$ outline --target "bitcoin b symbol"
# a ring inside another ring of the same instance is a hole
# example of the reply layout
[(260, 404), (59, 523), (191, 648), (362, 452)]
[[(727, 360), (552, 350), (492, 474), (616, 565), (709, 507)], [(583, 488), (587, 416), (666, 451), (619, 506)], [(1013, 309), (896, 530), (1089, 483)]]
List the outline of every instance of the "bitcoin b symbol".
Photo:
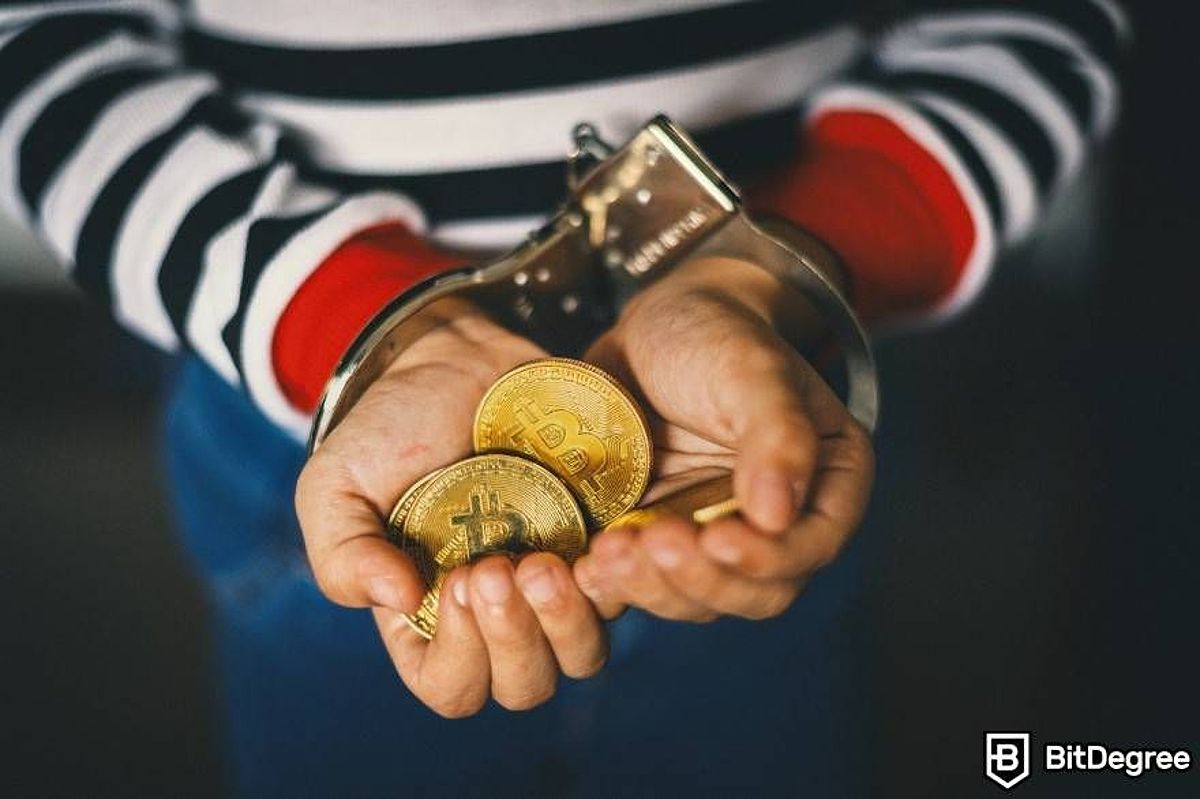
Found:
[[(527, 547), (527, 525), (523, 515), (510, 507), (502, 506), (498, 492), (485, 488), (470, 494), (470, 511), (450, 516), (451, 523), (465, 529), (468, 560), (483, 554), (496, 551), (519, 551)], [(483, 507), (483, 496), (486, 491), (487, 507)]]
[(514, 414), (522, 424), (506, 434), (514, 443), (533, 448), (543, 463), (556, 464), (556, 470), (567, 475), (584, 490), (595, 495), (601, 488), (597, 475), (604, 471), (608, 458), (607, 446), (600, 437), (583, 429), (578, 416), (567, 410), (561, 409), (545, 412), (531, 399), (522, 399), (516, 403)]

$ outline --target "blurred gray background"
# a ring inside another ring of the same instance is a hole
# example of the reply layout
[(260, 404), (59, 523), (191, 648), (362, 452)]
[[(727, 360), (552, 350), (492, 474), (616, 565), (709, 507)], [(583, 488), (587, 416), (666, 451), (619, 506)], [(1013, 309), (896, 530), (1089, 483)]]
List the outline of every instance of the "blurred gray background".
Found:
[[(1140, 47), (1130, 79), (1125, 126), (1097, 169), (1054, 212), (1043, 237), (1005, 260), (980, 305), (951, 325), (880, 342), (885, 394), (878, 487), (863, 535), (878, 537), (867, 606), (874, 653), (871, 691), (880, 723), (872, 754), (880, 796), (1000, 796), (981, 776), (984, 730), (1034, 730), (1035, 740), (1101, 741), (1113, 746), (1188, 747), (1198, 757), (1196, 492), (1199, 395), (1195, 295), (1183, 290), (1198, 261), (1192, 246), (1197, 220), (1195, 145), (1178, 122), (1176, 81), (1200, 75), (1194, 48), (1166, 18), (1139, 20)], [(221, 793), (203, 600), (170, 530), (158, 455), (159, 391), (172, 365), (123, 334), (77, 294), (31, 241), (4, 226), (0, 231), (0, 505), (0, 796), (212, 795)], [(1151, 775), (1136, 782), (1110, 775), (1042, 775), (1018, 787), (1021, 796), (1200, 796), (1195, 765), (1188, 775)]]

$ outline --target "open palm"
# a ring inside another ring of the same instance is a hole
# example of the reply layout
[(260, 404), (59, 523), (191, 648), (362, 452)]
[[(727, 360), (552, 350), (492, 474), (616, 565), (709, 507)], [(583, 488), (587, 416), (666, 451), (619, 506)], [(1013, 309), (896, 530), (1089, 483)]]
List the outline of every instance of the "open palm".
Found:
[(647, 405), (656, 445), (656, 473), (651, 498), (715, 468), (732, 469), (741, 516), (714, 521), (701, 529), (682, 519), (659, 520), (639, 530), (613, 529), (594, 537), (589, 554), (575, 564), (576, 580), (605, 616), (612, 617), (631, 604), (668, 618), (706, 620), (725, 613), (757, 619), (777, 614), (789, 606), (813, 571), (833, 560), (862, 517), (873, 476), (873, 457), (869, 437), (819, 375), (776, 330), (775, 310), (787, 294), (768, 274), (748, 264), (716, 259), (687, 265), (634, 298), (615, 327), (594, 344), (586, 357), (620, 377)]
[(475, 407), (490, 384), (511, 366), (546, 354), (529, 341), (501, 328), (468, 303), (447, 301), (429, 308), (433, 329), (401, 354), (371, 386), (307, 463), (297, 485), (296, 506), (313, 572), (324, 594), (341, 605), (372, 608), (384, 644), (401, 678), (417, 697), (444, 716), (466, 716), (480, 709), (490, 697), (509, 709), (526, 709), (552, 696), (560, 673), (583, 678), (599, 669), (608, 653), (604, 629), (591, 602), (580, 592), (566, 563), (552, 553), (535, 553), (514, 562), (499, 554), (451, 571), (440, 592), (437, 636), (427, 642), (407, 625), (403, 613), (415, 611), (426, 587), (413, 562), (384, 537), (384, 519), (401, 494), (424, 474), (471, 454), (471, 428)]

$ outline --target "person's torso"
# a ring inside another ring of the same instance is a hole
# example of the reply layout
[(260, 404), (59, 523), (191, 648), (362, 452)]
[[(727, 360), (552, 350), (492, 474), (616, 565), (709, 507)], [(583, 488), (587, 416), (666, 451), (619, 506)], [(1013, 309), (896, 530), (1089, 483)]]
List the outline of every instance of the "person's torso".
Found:
[(508, 245), (533, 227), (563, 197), (563, 163), (574, 124), (588, 120), (608, 139), (619, 143), (655, 113), (666, 112), (694, 134), (717, 163), (734, 177), (752, 175), (789, 156), (795, 147), (799, 104), (815, 85), (844, 70), (860, 51), (860, 35), (845, 16), (846, 4), (820, 0), (764, 0), (760, 2), (709, 0), (444, 0), (434, 3), (393, 0), (193, 0), (186, 39), (189, 60), (215, 71), (246, 105), (283, 123), (292, 133), (311, 172), (349, 189), (388, 188), (408, 192), (425, 208), (434, 237), (446, 243), (490, 247)]

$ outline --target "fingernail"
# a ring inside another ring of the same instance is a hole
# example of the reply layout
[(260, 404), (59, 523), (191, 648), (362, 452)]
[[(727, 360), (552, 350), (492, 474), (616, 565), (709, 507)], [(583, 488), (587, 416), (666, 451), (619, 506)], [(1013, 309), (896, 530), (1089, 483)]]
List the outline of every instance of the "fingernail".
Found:
[(735, 564), (742, 558), (742, 550), (732, 542), (724, 538), (718, 537), (714, 537), (706, 539), (705, 546), (708, 552), (717, 560), (727, 564)]
[(679, 565), (682, 559), (682, 554), (680, 550), (673, 546), (658, 546), (650, 549), (650, 554), (655, 563), (663, 568), (672, 569)]
[(781, 528), (792, 522), (795, 512), (795, 493), (791, 483), (784, 474), (774, 471), (768, 471), (758, 476), (752, 487), (752, 503), (759, 517), (769, 522), (773, 527)]
[(512, 589), (512, 583), (509, 573), (494, 569), (487, 569), (478, 574), (477, 590), (482, 599), (489, 604), (502, 605), (510, 598)]
[(467, 607), (469, 602), (467, 586), (467, 580), (461, 577), (454, 580), (452, 586), (451, 591), (454, 599), (460, 607)]
[(404, 592), (397, 578), (389, 576), (377, 576), (369, 579), (367, 586), (367, 592), (373, 605), (404, 611), (406, 603)]
[(531, 601), (538, 604), (545, 604), (553, 600), (557, 593), (557, 586), (553, 574), (547, 568), (538, 568), (522, 576), (521, 588), (526, 597)]

